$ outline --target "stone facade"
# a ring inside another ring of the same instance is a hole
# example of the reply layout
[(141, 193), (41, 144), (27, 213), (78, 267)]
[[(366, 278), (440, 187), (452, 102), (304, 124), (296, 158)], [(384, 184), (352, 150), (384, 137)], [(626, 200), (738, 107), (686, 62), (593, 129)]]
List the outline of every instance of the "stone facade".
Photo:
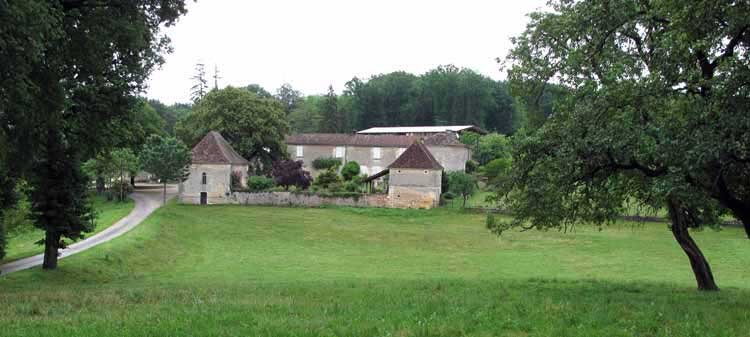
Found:
[[(301, 145), (289, 144), (287, 148), (289, 155), (295, 160), (302, 160), (304, 169), (310, 172), (315, 177), (320, 173), (312, 167), (312, 163), (315, 159), (332, 157), (341, 159), (343, 163), (350, 161), (356, 161), (360, 166), (362, 173), (369, 175), (375, 174), (386, 168), (402, 154), (408, 146), (398, 147), (358, 146), (342, 145), (338, 146), (332, 145)], [(459, 146), (426, 146), (446, 171), (464, 171), (466, 163), (470, 158), (470, 151), (467, 147)], [(298, 151), (298, 147), (302, 147), (302, 151)], [(336, 147), (340, 148), (337, 153)], [(379, 158), (377, 155), (379, 150)]]
[(431, 169), (419, 169), (391, 168), (389, 172), (389, 178), (388, 201), (389, 207), (396, 208), (429, 208), (438, 207), (441, 193), (441, 185), (442, 171)]
[(232, 187), (231, 183), (233, 174), (239, 176), (239, 182), (242, 187), (246, 186), (249, 167), (249, 162), (239, 155), (218, 132), (211, 131), (192, 149), (192, 157), (193, 161), (190, 167), (188, 178), (179, 185), (178, 199), (182, 202), (196, 204), (216, 204), (229, 202)]

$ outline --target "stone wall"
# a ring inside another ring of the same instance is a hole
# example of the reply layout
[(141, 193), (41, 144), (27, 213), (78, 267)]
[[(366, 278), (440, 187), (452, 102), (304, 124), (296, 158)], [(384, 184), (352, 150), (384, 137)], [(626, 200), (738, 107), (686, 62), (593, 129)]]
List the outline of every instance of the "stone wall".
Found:
[(323, 196), (316, 194), (285, 192), (234, 192), (227, 198), (227, 203), (247, 205), (299, 206), (306, 207), (316, 207), (328, 205), (359, 207), (387, 207), (387, 196), (382, 194), (373, 194), (361, 195), (357, 197), (351, 196)]

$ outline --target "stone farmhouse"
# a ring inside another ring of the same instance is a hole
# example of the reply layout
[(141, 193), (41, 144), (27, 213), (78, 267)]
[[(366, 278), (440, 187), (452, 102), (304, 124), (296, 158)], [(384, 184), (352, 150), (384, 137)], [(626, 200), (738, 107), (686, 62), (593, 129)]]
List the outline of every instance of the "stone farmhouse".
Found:
[(231, 194), (231, 178), (232, 174), (238, 175), (242, 186), (246, 184), (250, 162), (237, 153), (221, 134), (215, 131), (210, 131), (192, 150), (192, 160), (188, 179), (179, 185), (179, 198), (182, 203), (205, 204), (226, 203), (228, 198)]
[(355, 160), (359, 165), (362, 173), (368, 175), (376, 174), (388, 167), (410, 146), (416, 142), (422, 141), (431, 154), (446, 171), (465, 171), (466, 162), (470, 159), (470, 151), (467, 146), (458, 141), (458, 134), (449, 131), (425, 135), (375, 134), (326, 134), (318, 133), (290, 135), (286, 139), (289, 154), (292, 160), (303, 160), (303, 167), (316, 177), (319, 172), (313, 168), (312, 163), (315, 159), (332, 157), (341, 159), (343, 163)]

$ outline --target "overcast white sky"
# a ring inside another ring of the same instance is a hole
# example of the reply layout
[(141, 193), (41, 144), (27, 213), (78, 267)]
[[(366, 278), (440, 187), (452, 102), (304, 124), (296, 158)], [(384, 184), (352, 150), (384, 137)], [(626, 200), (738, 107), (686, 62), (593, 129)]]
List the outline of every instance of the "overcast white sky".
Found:
[(330, 83), (338, 93), (342, 90), (345, 82), (356, 76), (365, 80), (372, 75), (400, 70), (420, 74), (439, 65), (448, 64), (470, 68), (496, 79), (504, 78), (494, 58), (504, 56), (511, 46), (509, 38), (522, 32), (528, 20), (526, 14), (545, 5), (545, 0), (504, 1), (474, 0), (453, 1), (389, 0), (372, 1), (236, 0), (199, 0), (196, 4), (189, 0), (188, 14), (166, 31), (172, 40), (174, 53), (166, 56), (166, 63), (151, 75), (147, 96), (169, 103), (188, 102), (194, 66), (199, 61), (205, 62), (209, 78), (213, 75), (214, 64), (218, 66), (221, 78), (218, 86), (243, 86), (255, 82), (273, 93), (282, 83), (288, 83), (305, 94), (320, 94), (326, 91)]

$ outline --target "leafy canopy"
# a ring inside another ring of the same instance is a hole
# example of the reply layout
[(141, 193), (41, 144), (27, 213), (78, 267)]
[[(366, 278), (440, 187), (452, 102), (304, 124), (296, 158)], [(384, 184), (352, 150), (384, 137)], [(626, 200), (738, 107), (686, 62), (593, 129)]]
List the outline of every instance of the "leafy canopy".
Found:
[(177, 123), (176, 131), (177, 135), (185, 144), (194, 145), (211, 130), (220, 132), (227, 140), (243, 157), (253, 161), (258, 161), (270, 167), (270, 163), (284, 157), (286, 153), (284, 138), (289, 128), (284, 111), (278, 101), (272, 98), (263, 98), (245, 89), (230, 87), (222, 89), (209, 91), (193, 108), (193, 113)]

